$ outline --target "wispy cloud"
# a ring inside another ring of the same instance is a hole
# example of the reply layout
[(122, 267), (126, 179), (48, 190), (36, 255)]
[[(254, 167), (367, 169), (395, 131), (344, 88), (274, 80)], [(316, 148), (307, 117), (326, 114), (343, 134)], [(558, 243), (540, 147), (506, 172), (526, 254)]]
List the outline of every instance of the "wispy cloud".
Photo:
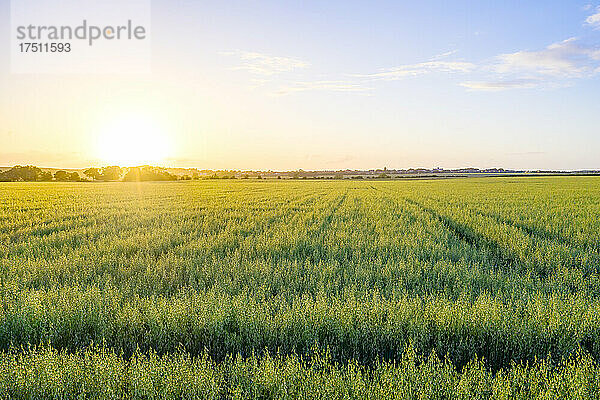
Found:
[(235, 51), (233, 52), (222, 52), (223, 55), (234, 56), (238, 58), (241, 64), (231, 68), (235, 70), (243, 70), (255, 74), (268, 76), (292, 71), (308, 67), (309, 63), (296, 58), (277, 56), (273, 56), (256, 52), (242, 51)]
[[(364, 74), (340, 74), (329, 79), (311, 79), (305, 74), (295, 74), (293, 79), (289, 74), (276, 80), (270, 76), (309, 68), (309, 63), (295, 58), (268, 55), (256, 52), (240, 51), (224, 53), (237, 57), (242, 64), (232, 68), (245, 71), (264, 77), (254, 83), (253, 87), (279, 85), (271, 94), (278, 95), (310, 91), (361, 92), (372, 91), (378, 82), (395, 81), (429, 75), (447, 75), (468, 76), (469, 80), (462, 81), (459, 85), (471, 91), (498, 91), (514, 89), (551, 88), (570, 86), (575, 80), (593, 77), (600, 73), (600, 44), (584, 42), (575, 37), (553, 43), (539, 50), (522, 50), (510, 53), (503, 53), (482, 62), (474, 62), (452, 59), (457, 50), (448, 51), (434, 56), (426, 61), (401, 65)], [(586, 19), (585, 24), (600, 29), (600, 7), (596, 7), (597, 12)]]
[(273, 94), (278, 95), (283, 95), (298, 92), (321, 90), (322, 91), (351, 92), (365, 92), (371, 90), (372, 88), (365, 86), (362, 82), (352, 81), (338, 81), (334, 80), (332, 81), (316, 81), (294, 82), (288, 85), (282, 87)]
[(320, 90), (343, 92), (365, 92), (374, 89), (369, 83), (376, 81), (391, 81), (415, 77), (423, 75), (438, 73), (452, 74), (457, 73), (467, 73), (475, 69), (476, 65), (472, 63), (461, 61), (442, 61), (438, 59), (448, 57), (457, 51), (451, 51), (436, 56), (428, 61), (419, 63), (402, 65), (392, 68), (384, 69), (379, 72), (368, 74), (349, 74), (345, 80), (327, 80), (294, 82), (279, 89), (275, 94), (282, 95), (297, 92)]
[[(353, 76), (365, 79), (380, 80), (396, 80), (431, 74), (467, 74), (481, 78), (463, 82), (459, 84), (469, 90), (496, 91), (515, 89), (546, 88), (563, 87), (572, 84), (574, 80), (587, 78), (600, 74), (600, 45), (585, 43), (576, 38), (570, 38), (563, 41), (554, 43), (540, 50), (523, 50), (511, 53), (501, 54), (486, 62), (476, 63), (465, 61), (449, 61), (445, 58), (454, 55), (455, 51), (446, 52), (433, 57), (424, 63), (409, 64), (387, 69), (377, 73)], [(596, 13), (586, 18), (585, 24), (600, 30), (600, 6), (595, 9)], [(591, 4), (587, 9), (592, 9)]]
[(457, 61), (428, 61), (420, 63), (403, 65), (396, 67), (387, 69), (380, 72), (371, 74), (353, 75), (353, 77), (377, 80), (396, 80), (435, 73), (466, 73), (471, 71), (476, 68), (475, 64), (469, 62)]
[(493, 58), (489, 63), (481, 65), (479, 69), (483, 76), (481, 81), (462, 82), (461, 86), (474, 90), (494, 91), (512, 89), (518, 89), (542, 87), (561, 87), (570, 85), (574, 80), (591, 77), (600, 73), (600, 47), (583, 44), (576, 38), (571, 38), (552, 44), (543, 49), (535, 51), (521, 51), (499, 55)]
[(516, 79), (518, 80), (480, 81), (471, 81), (460, 83), (460, 85), (466, 88), (471, 90), (484, 91), (499, 91), (511, 89), (521, 89), (532, 88), (536, 87), (540, 85), (540, 81), (531, 79)]
[(442, 59), (450, 56), (458, 52), (456, 51), (458, 50), (452, 50), (450, 51), (449, 51), (442, 53), (430, 58), (430, 61), (433, 61)]
[(571, 38), (560, 42), (551, 44), (544, 49), (537, 51), (520, 51), (513, 53), (498, 55), (495, 69), (500, 73), (528, 73), (538, 75), (551, 76), (561, 78), (576, 78), (590, 75), (595, 73), (599, 63), (600, 53), (598, 48), (587, 47), (578, 43), (577, 38)]
[(590, 26), (594, 27), (596, 29), (600, 29), (600, 6), (596, 8), (596, 13), (587, 17), (585, 23)]

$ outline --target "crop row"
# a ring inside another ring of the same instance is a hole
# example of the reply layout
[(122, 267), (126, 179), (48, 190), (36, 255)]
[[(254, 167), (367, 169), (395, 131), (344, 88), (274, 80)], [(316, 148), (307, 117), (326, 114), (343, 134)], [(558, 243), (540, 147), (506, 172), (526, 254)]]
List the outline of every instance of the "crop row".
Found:
[(410, 346), (405, 349), (397, 363), (379, 363), (372, 368), (365, 368), (353, 361), (343, 365), (335, 364), (326, 351), (316, 351), (310, 358), (288, 357), (267, 354), (260, 357), (253, 355), (247, 358), (229, 357), (218, 364), (205, 354), (195, 358), (183, 353), (160, 356), (152, 352), (147, 354), (136, 352), (129, 358), (125, 358), (109, 349), (97, 346), (74, 353), (59, 352), (47, 346), (0, 353), (0, 397), (18, 399), (108, 398), (115, 399), (344, 399), (352, 398), (371, 399), (551, 399), (558, 398), (581, 399), (600, 399), (600, 367), (588, 357), (578, 354), (555, 363), (547, 360), (539, 360), (530, 365), (517, 363), (493, 374), (482, 361), (475, 359), (460, 370), (433, 354), (427, 357), (419, 356)]
[(324, 295), (297, 297), (292, 301), (270, 296), (260, 299), (260, 294), (252, 293), (230, 296), (217, 292), (203, 292), (187, 291), (170, 297), (154, 296), (149, 297), (125, 296), (117, 289), (66, 288), (44, 291), (4, 291), (0, 313), (0, 346), (5, 349), (15, 346), (45, 343), (73, 351), (97, 342), (131, 355), (138, 348), (163, 354), (183, 349), (194, 356), (206, 351), (215, 359), (220, 360), (232, 354), (247, 355), (265, 350), (287, 354), (307, 354), (314, 346), (330, 348), (332, 357), (341, 363), (352, 359), (370, 365), (379, 360), (397, 360), (406, 345), (411, 344), (424, 355), (432, 351), (448, 357), (460, 367), (477, 355), (486, 359), (490, 367), (495, 369), (508, 366), (512, 361), (532, 360), (552, 355), (556, 360), (580, 349), (600, 359), (600, 303), (577, 295), (565, 297), (537, 295), (526, 301), (505, 303), (489, 295), (482, 295), (474, 299), (446, 299), (441, 296), (384, 298), (375, 293), (367, 297), (345, 296), (331, 299)]

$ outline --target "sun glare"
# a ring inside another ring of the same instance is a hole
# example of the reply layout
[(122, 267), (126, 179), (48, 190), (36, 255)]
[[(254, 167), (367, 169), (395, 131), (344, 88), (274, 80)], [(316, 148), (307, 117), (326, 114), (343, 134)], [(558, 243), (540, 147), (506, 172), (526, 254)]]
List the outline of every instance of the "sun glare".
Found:
[(170, 142), (167, 134), (155, 120), (142, 116), (129, 116), (112, 122), (101, 130), (97, 138), (97, 146), (98, 156), (103, 163), (122, 166), (157, 165), (164, 163), (170, 152)]

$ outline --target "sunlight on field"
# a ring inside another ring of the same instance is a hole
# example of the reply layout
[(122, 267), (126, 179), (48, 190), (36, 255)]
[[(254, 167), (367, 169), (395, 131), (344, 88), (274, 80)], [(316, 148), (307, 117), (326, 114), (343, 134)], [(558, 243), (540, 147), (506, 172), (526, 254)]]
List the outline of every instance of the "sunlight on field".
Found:
[(331, 398), (346, 392), (352, 397), (389, 399), (390, 393), (424, 393), (425, 398), (445, 393), (470, 398), (495, 392), (499, 398), (553, 397), (555, 393), (596, 393), (600, 388), (600, 200), (600, 179), (593, 177), (560, 177), (556, 178), (503, 178), (414, 181), (206, 181), (155, 183), (0, 184), (0, 384), (15, 397), (26, 397), (27, 389), (76, 397), (83, 387), (91, 397), (133, 392), (140, 398), (229, 398), (238, 392), (242, 398), (286, 398), (303, 393), (305, 398)]

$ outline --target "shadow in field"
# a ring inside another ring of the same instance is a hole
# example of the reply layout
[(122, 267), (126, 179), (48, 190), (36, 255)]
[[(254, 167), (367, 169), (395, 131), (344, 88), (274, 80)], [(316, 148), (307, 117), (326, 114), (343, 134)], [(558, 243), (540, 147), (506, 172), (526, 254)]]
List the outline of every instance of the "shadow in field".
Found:
[[(587, 243), (583, 245), (575, 242), (575, 241), (560, 234), (537, 228), (521, 223), (512, 220), (494, 213), (490, 213), (474, 209), (471, 209), (480, 216), (494, 220), (497, 224), (503, 224), (518, 229), (529, 237), (536, 241), (554, 242), (567, 247), (570, 252), (570, 259), (568, 267), (582, 269), (585, 276), (600, 272), (600, 244), (591, 244)], [(579, 255), (586, 254), (592, 256), (583, 265)]]
[[(581, 244), (576, 243), (575, 241), (558, 233), (553, 232), (540, 228), (530, 226), (526, 224), (515, 221), (497, 214), (474, 209), (470, 209), (482, 216), (493, 219), (498, 223), (501, 224), (509, 225), (522, 231), (529, 236), (536, 239), (541, 240), (553, 241), (574, 248), (581, 248)], [(600, 250), (600, 243), (595, 246), (585, 246), (584, 250), (587, 251), (589, 250), (596, 251)]]
[(325, 239), (327, 231), (332, 223), (334, 216), (345, 200), (347, 196), (348, 192), (346, 191), (335, 204), (331, 207), (331, 211), (323, 218), (317, 228), (307, 234), (307, 240), (304, 240), (291, 250), (289, 255), (291, 259), (307, 260), (313, 263), (317, 263), (326, 257), (326, 252)]
[[(526, 266), (516, 257), (505, 250), (496, 242), (474, 231), (467, 226), (439, 213), (433, 209), (429, 208), (414, 200), (408, 198), (404, 198), (405, 201), (419, 208), (436, 219), (458, 239), (478, 250), (486, 254), (490, 254), (497, 267), (505, 269), (517, 269), (524, 272), (528, 270)], [(542, 270), (537, 274), (540, 278), (544, 278), (547, 274)]]

